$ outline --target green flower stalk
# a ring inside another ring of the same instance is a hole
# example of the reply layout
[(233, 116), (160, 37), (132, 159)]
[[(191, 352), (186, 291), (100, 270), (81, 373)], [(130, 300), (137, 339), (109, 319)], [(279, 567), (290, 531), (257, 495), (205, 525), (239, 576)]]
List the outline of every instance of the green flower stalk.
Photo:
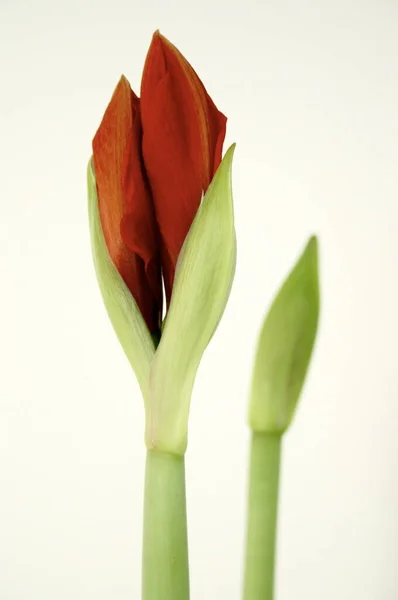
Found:
[[(191, 66), (173, 45), (156, 31), (148, 53), (143, 74), (140, 100), (134, 93), (125, 77), (121, 78), (93, 141), (93, 156), (88, 165), (89, 215), (93, 258), (100, 289), (111, 322), (139, 383), (144, 401), (146, 418), (145, 439), (147, 450), (144, 505), (142, 587), (142, 600), (189, 600), (189, 583), (184, 454), (187, 446), (188, 419), (192, 389), (201, 358), (217, 327), (227, 303), (235, 271), (236, 249), (231, 184), (231, 171), (234, 146), (229, 149), (221, 161), (226, 119), (217, 109)], [(164, 299), (167, 311), (163, 319)]]
[(312, 236), (301, 256), (279, 291), (265, 319), (259, 339), (253, 375), (249, 411), (249, 424), (252, 430), (249, 483), (245, 574), (244, 579), (244, 600), (272, 600), (274, 596), (274, 580), (279, 480), (282, 438), (292, 421), (309, 366), (317, 330), (319, 310), (318, 254), (316, 238)]

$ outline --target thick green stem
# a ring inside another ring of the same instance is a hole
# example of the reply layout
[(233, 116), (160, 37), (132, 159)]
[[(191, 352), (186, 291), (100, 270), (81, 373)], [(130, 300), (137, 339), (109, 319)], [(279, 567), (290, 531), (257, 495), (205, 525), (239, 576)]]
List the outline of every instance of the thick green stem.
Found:
[(142, 573), (142, 600), (189, 600), (189, 580), (188, 557), (186, 503), (185, 486), (185, 468), (184, 457), (149, 450), (147, 451), (145, 486)]
[(253, 432), (252, 436), (250, 465), (246, 554), (245, 576), (244, 581), (244, 600), (273, 600), (275, 560), (277, 515), (281, 442), (281, 435), (265, 433)]

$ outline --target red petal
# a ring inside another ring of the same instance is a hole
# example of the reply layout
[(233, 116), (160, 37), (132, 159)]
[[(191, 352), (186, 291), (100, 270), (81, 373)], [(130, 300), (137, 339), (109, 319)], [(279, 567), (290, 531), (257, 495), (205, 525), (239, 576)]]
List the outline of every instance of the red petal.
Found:
[(181, 248), (201, 201), (202, 193), (206, 191), (221, 160), (226, 124), (226, 117), (217, 109), (194, 70), (176, 48), (159, 33), (155, 33), (146, 59), (141, 86), (141, 106), (143, 130), (143, 155), (151, 189), (162, 240), (162, 262), (167, 300), (170, 300), (175, 268)]
[(154, 333), (158, 331), (161, 311), (162, 297), (159, 254), (156, 236), (156, 225), (152, 202), (142, 166), (141, 149), (141, 141), (142, 137), (139, 101), (123, 76), (117, 86), (93, 141), (93, 154), (98, 194), (100, 216), (106, 244), (111, 258), (134, 297), (150, 331)]

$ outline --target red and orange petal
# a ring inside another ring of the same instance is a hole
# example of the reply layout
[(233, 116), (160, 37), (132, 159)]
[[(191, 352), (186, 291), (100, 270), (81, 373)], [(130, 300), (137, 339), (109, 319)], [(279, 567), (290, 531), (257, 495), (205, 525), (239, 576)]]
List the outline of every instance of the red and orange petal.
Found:
[(217, 109), (194, 70), (178, 50), (157, 31), (154, 36), (146, 58), (141, 87), (141, 109), (143, 129), (143, 156), (151, 190), (161, 237), (162, 262), (167, 302), (170, 299), (176, 263), (182, 246), (201, 201), (202, 193), (206, 191), (221, 160), (226, 127), (226, 117)]
[(112, 260), (135, 299), (150, 331), (154, 333), (158, 331), (162, 306), (162, 292), (159, 254), (155, 220), (152, 202), (142, 166), (141, 145), (142, 135), (139, 100), (131, 89), (127, 80), (123, 76), (117, 86), (93, 141), (93, 156), (99, 203), (100, 218), (108, 251)]

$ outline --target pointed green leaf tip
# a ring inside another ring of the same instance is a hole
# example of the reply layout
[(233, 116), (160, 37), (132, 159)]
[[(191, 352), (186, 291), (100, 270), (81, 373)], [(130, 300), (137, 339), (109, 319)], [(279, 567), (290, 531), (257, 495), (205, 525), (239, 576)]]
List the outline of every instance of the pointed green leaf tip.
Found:
[(252, 429), (257, 432), (280, 433), (284, 432), (290, 424), (294, 414), (310, 361), (317, 330), (319, 306), (318, 254), (316, 237), (311, 237), (304, 251), (278, 293), (266, 317), (259, 339), (252, 382), (251, 398), (249, 410), (249, 423)]
[(184, 454), (187, 442), (187, 428), (191, 394), (197, 370), (203, 354), (223, 314), (230, 292), (235, 270), (236, 258), (236, 242), (234, 224), (231, 182), (231, 170), (234, 145), (227, 152), (203, 200), (188, 234), (179, 258), (170, 306), (161, 339), (152, 364), (150, 379), (150, 398), (147, 404), (146, 441), (148, 447), (172, 453)]
[(89, 218), (92, 252), (97, 277), (104, 303), (115, 332), (136, 375), (145, 401), (147, 400), (150, 367), (155, 350), (153, 341), (139, 309), (133, 297), (110, 258), (106, 245), (100, 219), (96, 183), (93, 164), (90, 159), (87, 174), (88, 184)]

